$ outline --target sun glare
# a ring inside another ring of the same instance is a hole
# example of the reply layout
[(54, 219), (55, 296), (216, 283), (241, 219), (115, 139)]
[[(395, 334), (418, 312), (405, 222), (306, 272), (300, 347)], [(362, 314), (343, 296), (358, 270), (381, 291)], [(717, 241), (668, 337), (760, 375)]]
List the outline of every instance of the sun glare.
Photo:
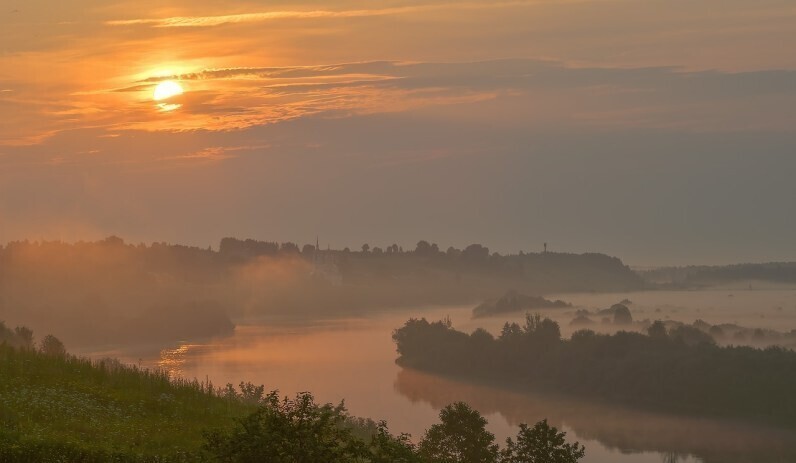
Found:
[(176, 96), (182, 95), (184, 91), (181, 85), (177, 82), (168, 80), (160, 83), (155, 87), (153, 95), (153, 99), (156, 101), (160, 101)]

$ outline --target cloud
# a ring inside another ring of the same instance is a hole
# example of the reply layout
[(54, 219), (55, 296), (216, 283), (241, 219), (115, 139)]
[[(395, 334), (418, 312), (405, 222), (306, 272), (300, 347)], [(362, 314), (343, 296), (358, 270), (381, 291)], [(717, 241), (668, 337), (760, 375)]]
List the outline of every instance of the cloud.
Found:
[(312, 10), (302, 11), (294, 10), (246, 13), (227, 15), (201, 16), (180, 16), (164, 18), (154, 18), (110, 20), (104, 23), (111, 26), (123, 26), (146, 25), (162, 28), (181, 27), (208, 27), (231, 24), (293, 19), (338, 19), (389, 16), (450, 9), (490, 9), (550, 3), (550, 1), (532, 1), (491, 2), (483, 3), (470, 2), (407, 6), (376, 9), (334, 10)]
[(189, 162), (204, 161), (210, 162), (221, 161), (238, 157), (241, 152), (261, 151), (269, 148), (269, 145), (255, 145), (253, 146), (216, 146), (204, 148), (197, 151), (182, 155), (170, 156), (166, 156), (159, 159), (163, 161), (185, 161)]
[[(498, 114), (456, 110), (449, 116), (478, 118), (511, 125), (527, 124), (665, 128), (677, 126), (690, 130), (787, 129), (795, 120), (789, 105), (796, 102), (796, 71), (784, 70), (739, 72), (691, 71), (673, 67), (615, 68), (605, 67), (575, 67), (551, 60), (514, 59), (455, 63), (422, 63), (381, 61), (308, 66), (223, 68), (145, 79), (131, 88), (149, 85), (164, 79), (183, 80), (199, 87), (214, 88), (214, 96), (200, 105), (186, 105), (198, 124), (201, 113), (217, 115), (218, 119), (204, 124), (203, 128), (211, 130), (236, 129), (318, 115), (334, 116), (403, 111), (444, 106), (481, 103), (491, 100), (504, 107)], [(155, 130), (172, 129), (171, 125), (158, 123)], [(191, 118), (181, 121), (189, 128)], [(526, 106), (515, 105), (519, 101), (528, 101)]]
[(314, 85), (321, 87), (346, 86), (359, 84), (408, 89), (451, 87), (484, 88), (494, 89), (553, 88), (567, 89), (587, 87), (609, 87), (617, 89), (683, 92), (689, 97), (745, 97), (762, 94), (781, 93), (796, 93), (796, 70), (781, 69), (743, 72), (693, 71), (676, 67), (611, 67), (571, 66), (559, 61), (530, 59), (497, 60), (451, 63), (384, 61), (345, 63), (315, 66), (251, 67), (208, 69), (199, 72), (152, 77), (141, 80), (140, 84), (123, 90), (133, 91), (164, 80), (260, 79), (271, 86)]
[(420, 11), (421, 7), (404, 7), (375, 10), (360, 10), (338, 11), (323, 10), (307, 11), (279, 11), (256, 13), (249, 13), (230, 15), (182, 17), (174, 17), (158, 19), (142, 19), (116, 20), (106, 21), (107, 25), (115, 26), (148, 25), (156, 27), (208, 27), (234, 23), (257, 22), (282, 19), (346, 18), (381, 16)]
[[(230, 67), (132, 80), (124, 86), (93, 92), (77, 92), (61, 100), (32, 99), (31, 95), (6, 94), (5, 101), (19, 107), (11, 116), (18, 130), (4, 133), (0, 128), (0, 144), (35, 144), (59, 131), (95, 127), (117, 133), (121, 131), (234, 131), (310, 117), (353, 117), (359, 115), (416, 111), (435, 112), (440, 118), (467, 119), (514, 127), (677, 128), (690, 131), (755, 130), (793, 131), (796, 126), (796, 71), (782, 70), (738, 72), (694, 71), (673, 67), (645, 67), (633, 68), (572, 66), (552, 60), (512, 59), (452, 63), (381, 61), (345, 63), (311, 66), (256, 67)], [(160, 112), (151, 97), (154, 86), (165, 79), (181, 80), (187, 92), (169, 103), (181, 106), (170, 113)]]

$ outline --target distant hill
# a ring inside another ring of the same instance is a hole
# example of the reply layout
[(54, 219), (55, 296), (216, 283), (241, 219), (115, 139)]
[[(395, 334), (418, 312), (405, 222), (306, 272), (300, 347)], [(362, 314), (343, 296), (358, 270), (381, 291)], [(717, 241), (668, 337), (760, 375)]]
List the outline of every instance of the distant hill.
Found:
[(796, 284), (796, 262), (774, 262), (770, 263), (750, 263), (719, 266), (702, 266), (666, 267), (639, 272), (646, 282), (656, 285), (674, 287), (701, 287), (735, 283), (745, 283), (754, 285), (754, 282), (765, 282), (777, 284)]
[(116, 236), (95, 242), (12, 242), (0, 248), (0, 321), (29, 324), (35, 331), (60, 332), (68, 346), (88, 346), (137, 343), (158, 344), (201, 337), (224, 335), (232, 331), (234, 319), (248, 316), (302, 319), (359, 315), (378, 310), (415, 305), (472, 303), (513, 289), (530, 295), (575, 291), (624, 291), (642, 288), (643, 280), (617, 258), (601, 254), (534, 253), (498, 254), (479, 244), (442, 251), (437, 245), (422, 241), (411, 251), (396, 245), (381, 247), (364, 245), (361, 250), (337, 249), (318, 250), (313, 245), (224, 238), (217, 250), (162, 243), (129, 244)]

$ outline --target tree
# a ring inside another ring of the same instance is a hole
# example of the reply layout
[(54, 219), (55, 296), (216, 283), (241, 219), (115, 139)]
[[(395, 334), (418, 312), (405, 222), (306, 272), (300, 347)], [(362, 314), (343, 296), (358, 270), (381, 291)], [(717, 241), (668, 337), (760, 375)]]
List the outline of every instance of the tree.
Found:
[(632, 316), (630, 311), (626, 305), (620, 304), (615, 304), (610, 308), (613, 313), (613, 324), (627, 325), (632, 323)]
[(34, 349), (34, 339), (32, 330), (24, 326), (20, 326), (15, 328), (15, 333), (20, 345), (24, 349)]
[(498, 447), (494, 442), (494, 435), (486, 430), (487, 421), (477, 412), (461, 401), (447, 406), (440, 413), (441, 423), (433, 425), (427, 431), (419, 446), (419, 453), (424, 459), (437, 463), (494, 463), (498, 461)]
[(657, 320), (651, 324), (647, 331), (648, 335), (652, 338), (659, 339), (666, 339), (668, 338), (666, 326), (661, 320)]
[(217, 461), (232, 462), (304, 463), (309, 462), (348, 462), (359, 461), (370, 452), (365, 443), (354, 436), (350, 427), (345, 425), (345, 410), (342, 406), (334, 407), (328, 404), (322, 406), (315, 403), (313, 396), (308, 393), (297, 394), (295, 399), (280, 399), (274, 390), (263, 399), (263, 405), (254, 413), (238, 421), (237, 426), (229, 433), (218, 431), (207, 433), (205, 448)]
[(370, 246), (366, 243), (362, 245), (361, 250), (362, 248), (362, 253), (368, 253), (370, 249)]
[(422, 240), (417, 243), (414, 253), (420, 256), (426, 256), (430, 255), (432, 250), (431, 246), (429, 242), (424, 240)]
[(286, 242), (282, 243), (280, 248), (280, 252), (287, 254), (298, 254), (300, 251), (298, 245), (294, 243), (290, 242)]
[(489, 256), (489, 249), (479, 244), (471, 244), (462, 251), (462, 255), (465, 259), (473, 261), (485, 261)]
[(501, 463), (577, 463), (585, 454), (585, 448), (577, 442), (570, 444), (565, 441), (566, 433), (557, 431), (558, 429), (549, 425), (546, 419), (537, 423), (530, 429), (527, 424), (521, 424), (516, 442), (508, 437), (506, 447), (501, 453)]
[(51, 356), (62, 357), (66, 355), (66, 350), (64, 345), (59, 339), (52, 335), (46, 335), (42, 340), (40, 345), (40, 349), (43, 354)]
[(521, 339), (523, 332), (522, 327), (515, 322), (511, 323), (505, 322), (502, 328), (501, 333), (499, 339), (503, 340)]
[(370, 454), (368, 458), (369, 463), (420, 463), (420, 459), (412, 442), (408, 434), (402, 434), (396, 437), (392, 436), (389, 432), (386, 423), (383, 421), (378, 423), (376, 431), (371, 440), (369, 447)]
[(483, 328), (479, 327), (470, 334), (471, 339), (475, 342), (480, 346), (487, 345), (494, 341), (494, 336)]
[(677, 342), (685, 344), (689, 346), (708, 345), (715, 345), (715, 340), (709, 334), (691, 326), (680, 325), (671, 331), (670, 338)]
[(534, 337), (548, 342), (559, 341), (561, 337), (560, 330), (558, 323), (548, 318), (542, 318), (540, 314), (526, 314), (526, 320), (522, 330), (525, 335), (529, 337)]
[(255, 386), (252, 382), (240, 382), (239, 387), (241, 392), (238, 396), (241, 401), (254, 405), (258, 404), (263, 400), (263, 396), (265, 391), (264, 385)]

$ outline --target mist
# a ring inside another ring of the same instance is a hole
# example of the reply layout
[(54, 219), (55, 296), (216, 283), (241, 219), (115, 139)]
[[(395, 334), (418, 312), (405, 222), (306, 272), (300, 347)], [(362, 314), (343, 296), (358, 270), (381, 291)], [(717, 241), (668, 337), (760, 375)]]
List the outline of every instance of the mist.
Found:
[(0, 18), (0, 463), (238, 463), (793, 463), (796, 455), (796, 155), (796, 23), (793, 0), (575, 0), (384, 0), (189, 0), (2, 0)]

